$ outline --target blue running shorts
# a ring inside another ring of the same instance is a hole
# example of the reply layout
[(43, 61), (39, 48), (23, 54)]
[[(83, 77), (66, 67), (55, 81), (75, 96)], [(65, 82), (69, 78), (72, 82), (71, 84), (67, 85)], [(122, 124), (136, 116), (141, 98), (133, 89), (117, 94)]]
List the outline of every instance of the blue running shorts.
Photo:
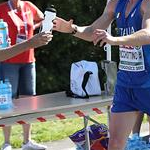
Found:
[(115, 89), (115, 93), (111, 110), (112, 112), (116, 113), (136, 111), (141, 111), (149, 115), (150, 115), (150, 88), (130, 88), (124, 87), (117, 85), (116, 85)]

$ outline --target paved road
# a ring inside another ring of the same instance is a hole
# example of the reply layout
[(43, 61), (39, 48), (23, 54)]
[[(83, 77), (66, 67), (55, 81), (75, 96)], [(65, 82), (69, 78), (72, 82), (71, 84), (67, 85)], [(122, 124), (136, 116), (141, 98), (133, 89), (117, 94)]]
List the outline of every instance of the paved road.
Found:
[[(47, 145), (48, 149), (46, 150), (75, 150), (75, 146), (73, 142), (68, 138), (63, 140), (52, 142), (44, 143), (44, 145)], [(15, 150), (23, 150), (21, 149), (12, 149)]]
[[(60, 141), (59, 141), (44, 143), (44, 144), (48, 146), (48, 150), (75, 150), (75, 146), (73, 142), (68, 138)], [(149, 127), (148, 123), (146, 123), (142, 125), (141, 134), (141, 136), (145, 136), (148, 135)], [(20, 149), (13, 149), (16, 150), (22, 150)]]

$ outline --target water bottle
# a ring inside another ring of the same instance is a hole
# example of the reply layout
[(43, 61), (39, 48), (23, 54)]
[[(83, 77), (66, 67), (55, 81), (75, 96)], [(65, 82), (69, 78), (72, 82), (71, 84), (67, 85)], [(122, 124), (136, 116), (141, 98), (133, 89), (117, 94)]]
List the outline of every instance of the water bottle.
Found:
[(12, 100), (12, 87), (8, 79), (5, 79), (4, 83), (3, 81), (0, 81), (0, 109), (2, 110), (12, 108), (13, 105)]
[(56, 17), (56, 10), (53, 5), (51, 7), (46, 9), (44, 13), (45, 17), (43, 21), (42, 22), (42, 28), (41, 32), (50, 31), (52, 30), (53, 26), (53, 21)]
[(5, 79), (4, 82), (4, 83), (6, 87), (6, 90), (8, 101), (11, 108), (13, 104), (12, 101), (12, 86), (10, 82), (9, 83), (9, 79)]
[(9, 46), (8, 39), (9, 39), (8, 36), (8, 24), (7, 23), (2, 20), (4, 19), (0, 19), (0, 49), (5, 48)]
[(8, 99), (7, 90), (7, 85), (2, 82), (4, 81), (0, 81), (0, 110), (2, 110), (10, 108), (10, 103)]

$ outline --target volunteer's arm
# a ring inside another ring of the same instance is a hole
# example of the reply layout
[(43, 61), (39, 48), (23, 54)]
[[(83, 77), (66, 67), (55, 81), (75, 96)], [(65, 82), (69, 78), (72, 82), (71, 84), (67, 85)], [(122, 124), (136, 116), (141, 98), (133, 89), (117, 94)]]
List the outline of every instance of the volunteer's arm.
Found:
[(10, 58), (15, 56), (29, 49), (30, 48), (36, 48), (47, 44), (51, 41), (53, 36), (52, 35), (49, 31), (48, 33), (39, 33), (35, 35), (30, 39), (22, 42), (22, 43), (17, 44), (13, 46), (8, 47), (4, 49), (1, 49), (0, 52), (0, 61), (3, 61)]

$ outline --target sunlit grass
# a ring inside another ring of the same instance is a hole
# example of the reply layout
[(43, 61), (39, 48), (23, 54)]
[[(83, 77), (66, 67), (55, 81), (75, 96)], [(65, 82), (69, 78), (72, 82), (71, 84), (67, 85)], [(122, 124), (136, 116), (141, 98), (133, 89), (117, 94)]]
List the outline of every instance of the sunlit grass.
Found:
[[(73, 119), (58, 120), (54, 120), (48, 121), (44, 123), (33, 123), (32, 126), (32, 139), (36, 141), (37, 142), (46, 142), (60, 140), (65, 138), (77, 131), (83, 128), (83, 118), (71, 118)], [(14, 148), (18, 148), (21, 147), (22, 141), (22, 128), (20, 125), (16, 125), (12, 127), (11, 142)], [(103, 123), (107, 124), (107, 116), (106, 114), (102, 114), (100, 115), (92, 116), (92, 118), (101, 123)], [(0, 146), (1, 146), (4, 140), (2, 132), (2, 129), (0, 129)], [(147, 120), (146, 114), (143, 122), (145, 123)], [(89, 124), (92, 124), (90, 121)]]
[[(83, 128), (83, 118), (74, 118), (72, 119), (58, 120), (54, 120), (48, 121), (44, 123), (33, 123), (32, 126), (32, 139), (36, 141), (37, 142), (44, 142), (60, 140), (65, 138), (72, 134), (78, 130)], [(14, 148), (18, 148), (21, 147), (22, 141), (22, 128), (20, 125), (16, 125), (12, 127), (11, 140), (12, 145)], [(102, 123), (106, 123), (107, 121), (107, 116), (105, 113), (104, 115), (100, 115), (92, 116), (95, 120)], [(3, 135), (2, 133), (2, 129), (0, 129), (0, 147), (4, 141)], [(89, 123), (90, 125), (90, 122)]]

